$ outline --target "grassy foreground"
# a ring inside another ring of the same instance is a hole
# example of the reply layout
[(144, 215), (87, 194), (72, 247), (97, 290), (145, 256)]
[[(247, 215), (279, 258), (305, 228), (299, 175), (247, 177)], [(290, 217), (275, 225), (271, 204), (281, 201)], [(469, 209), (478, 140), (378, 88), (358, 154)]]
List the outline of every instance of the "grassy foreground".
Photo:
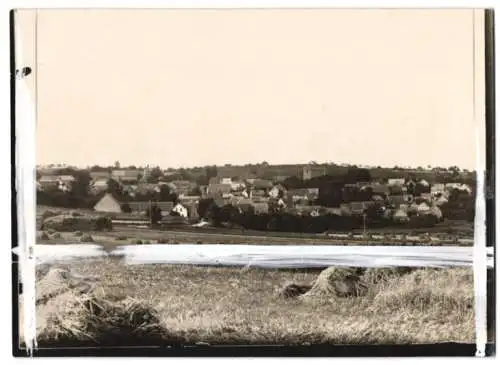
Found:
[(80, 282), (60, 273), (53, 267), (40, 270), (37, 282), (37, 329), (39, 346), (126, 345), (151, 345), (179, 343), (240, 344), (302, 344), (306, 343), (355, 344), (396, 344), (474, 341), (473, 281), (472, 270), (467, 268), (439, 269), (418, 269), (405, 274), (399, 272), (390, 274), (383, 270), (368, 270), (361, 277), (368, 287), (363, 297), (313, 296), (303, 295), (296, 298), (286, 298), (279, 294), (285, 284), (292, 283), (310, 283), (318, 278), (319, 271), (274, 270), (157, 265), (128, 266), (117, 260), (105, 259), (99, 261), (71, 263), (71, 273), (90, 277)]

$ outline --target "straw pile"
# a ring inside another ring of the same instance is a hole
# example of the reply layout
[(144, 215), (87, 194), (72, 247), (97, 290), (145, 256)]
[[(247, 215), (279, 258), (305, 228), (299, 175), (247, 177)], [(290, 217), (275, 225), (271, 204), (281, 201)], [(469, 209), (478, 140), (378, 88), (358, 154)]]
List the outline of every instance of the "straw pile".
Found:
[(335, 296), (339, 297), (364, 296), (367, 291), (367, 287), (365, 283), (363, 283), (359, 275), (359, 271), (357, 268), (341, 267), (330, 267), (322, 271), (312, 286), (311, 290), (307, 292), (304, 296), (313, 297)]
[[(84, 278), (76, 276), (69, 269), (55, 268), (50, 268), (47, 273), (42, 279), (37, 281), (36, 288), (36, 332), (39, 345), (61, 344), (68, 345), (135, 345), (143, 343), (160, 342), (164, 335), (164, 329), (160, 326), (157, 312), (143, 301), (108, 295), (95, 289), (96, 278)], [(20, 332), (22, 337), (22, 317), (21, 315)], [(22, 296), (19, 302), (22, 308)]]
[(305, 299), (310, 298), (352, 297), (364, 296), (367, 293), (368, 287), (361, 277), (363, 270), (358, 268), (330, 267), (321, 272), (315, 281), (310, 284), (301, 284), (293, 283), (286, 285), (280, 290), (279, 295), (285, 298), (293, 298), (300, 297)]

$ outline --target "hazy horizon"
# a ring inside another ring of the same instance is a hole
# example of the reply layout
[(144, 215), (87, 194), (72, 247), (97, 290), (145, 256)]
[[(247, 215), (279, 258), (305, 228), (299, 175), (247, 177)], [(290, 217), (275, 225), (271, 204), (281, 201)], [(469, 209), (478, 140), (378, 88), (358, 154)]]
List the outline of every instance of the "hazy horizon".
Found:
[[(375, 168), (390, 169), (396, 166), (401, 169), (415, 169), (422, 168), (422, 170), (427, 170), (435, 168), (448, 168), (453, 166), (427, 166), (393, 165), (394, 166), (381, 165), (355, 164), (351, 164), (343, 162), (328, 161), (313, 161), (303, 162), (273, 163), (269, 161), (264, 161), (256, 162), (258, 161), (234, 164), (217, 164), (217, 163), (205, 165), (187, 165), (175, 167), (176, 166), (165, 166), (149, 164), (129, 164), (123, 163), (119, 160), (114, 160), (120, 163), (119, 169), (126, 169), (133, 166), (139, 169), (142, 168), (155, 168), (157, 167), (163, 170), (173, 169), (177, 170), (182, 168), (185, 169), (202, 168), (214, 166), (221, 167), (229, 165), (235, 167), (250, 165), (254, 166), (259, 165), (265, 162), (272, 166), (301, 165), (322, 166), (326, 165), (345, 166), (345, 165), (356, 166), (359, 168)], [(96, 166), (104, 168), (110, 167), (115, 168), (114, 163), (108, 164), (94, 164), (80, 165), (61, 162), (57, 163), (37, 164), (37, 168), (42, 167), (53, 166), (55, 169), (58, 166), (63, 166), (74, 167), (80, 169), (88, 169)], [(475, 172), (475, 169), (469, 169), (454, 165), (458, 167), (463, 171)]]
[(292, 164), (312, 161), (381, 166), (456, 166), (473, 170), (476, 164), (476, 151), (474, 109), (472, 9), (449, 10), (322, 10), (42, 10), (38, 12), (38, 99), (37, 164), (64, 163), (81, 166), (112, 165), (117, 159), (123, 165), (157, 165), (164, 168), (230, 164), (237, 165), (266, 161), (270, 164)]

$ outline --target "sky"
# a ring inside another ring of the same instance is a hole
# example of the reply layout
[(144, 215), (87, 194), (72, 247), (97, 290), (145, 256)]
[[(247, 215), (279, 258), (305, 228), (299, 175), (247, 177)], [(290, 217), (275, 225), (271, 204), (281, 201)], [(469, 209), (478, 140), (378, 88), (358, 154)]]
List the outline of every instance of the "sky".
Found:
[(81, 166), (109, 165), (118, 160), (123, 165), (159, 165), (163, 168), (261, 162), (284, 163), (330, 162), (388, 166), (457, 166), (473, 169), (476, 163), (475, 128), (479, 125), (474, 116), (473, 19), (472, 10), (431, 10), (42, 10), (38, 12), (38, 38), (36, 79), (38, 85), (37, 164), (64, 163)]

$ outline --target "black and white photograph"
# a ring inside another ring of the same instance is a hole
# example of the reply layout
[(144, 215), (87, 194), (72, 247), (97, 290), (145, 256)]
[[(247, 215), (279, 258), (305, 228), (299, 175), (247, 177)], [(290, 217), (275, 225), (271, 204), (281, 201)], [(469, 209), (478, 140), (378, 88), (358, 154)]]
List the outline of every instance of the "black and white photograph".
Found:
[[(22, 203), (31, 195), (35, 211), (18, 217), (18, 226), (33, 228), (33, 246), (24, 251), (20, 241), (16, 253), (28, 259), (19, 265), (18, 349), (93, 348), (255, 346), (365, 346), (495, 343), (495, 333), (491, 309), (494, 263), (493, 242), (486, 243), (485, 172), (487, 149), (487, 42), (492, 13), (482, 9), (21, 9), (12, 11), (15, 51), (16, 122), (30, 117), (37, 126), (30, 138), (18, 127), (21, 148), (33, 141), (35, 172)], [(481, 282), (473, 264), (483, 262), (489, 283)], [(31, 283), (26, 273), (31, 261), (35, 273)], [(485, 251), (473, 251), (480, 244)]]

